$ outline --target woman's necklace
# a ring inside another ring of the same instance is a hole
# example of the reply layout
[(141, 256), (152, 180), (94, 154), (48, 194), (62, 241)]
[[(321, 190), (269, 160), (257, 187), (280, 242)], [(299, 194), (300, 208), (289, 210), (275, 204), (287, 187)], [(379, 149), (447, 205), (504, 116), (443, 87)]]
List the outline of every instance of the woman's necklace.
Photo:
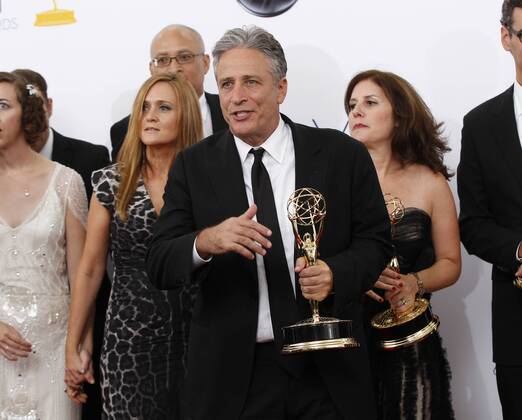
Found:
[(31, 197), (31, 193), (28, 187), (22, 183), (12, 176), (6, 173), (4, 174), (22, 188), (23, 195), (27, 198)]
[[(22, 189), (22, 190), (24, 197), (28, 198), (31, 197), (31, 193), (28, 186), (27, 185), (22, 183), (14, 177), (5, 172), (5, 175), (10, 179), (20, 186)], [(31, 159), (31, 165), (35, 158), (33, 157), (32, 161)]]

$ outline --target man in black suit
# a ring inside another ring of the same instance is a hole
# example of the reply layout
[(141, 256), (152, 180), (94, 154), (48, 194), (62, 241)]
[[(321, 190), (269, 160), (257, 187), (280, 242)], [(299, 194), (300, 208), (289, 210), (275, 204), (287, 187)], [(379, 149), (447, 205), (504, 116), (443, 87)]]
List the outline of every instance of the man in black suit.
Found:
[[(175, 24), (165, 27), (153, 38), (150, 49), (151, 60), (149, 67), (151, 75), (169, 72), (182, 73), (193, 86), (199, 98), (202, 114), (204, 137), (220, 131), (227, 127), (220, 108), (218, 95), (204, 92), (204, 78), (209, 69), (210, 57), (206, 54), (202, 37), (198, 32), (187, 26)], [(126, 117), (111, 126), (110, 133), (112, 147), (111, 158), (115, 161), (127, 132), (130, 116)]]
[(492, 264), (492, 302), (493, 358), (496, 365), (496, 378), (504, 419), (522, 419), (522, 407), (519, 390), (522, 385), (522, 336), (518, 333), (522, 322), (522, 291), (514, 285), (515, 275), (521, 275), (522, 250), (520, 245), (522, 238), (522, 150), (521, 146), (522, 130), (522, 0), (504, 0), (502, 10), (501, 41), (504, 49), (512, 54), (515, 63), (516, 77), (515, 84), (501, 94), (478, 106), (465, 116), (462, 137), (461, 159), (458, 169), (458, 190), (460, 201), (460, 225), (462, 241), (468, 252)]
[[(285, 55), (279, 42), (261, 27), (229, 30), (214, 47), (213, 58), (221, 105), (230, 129), (211, 136), (177, 156), (170, 173), (164, 196), (165, 202), (149, 249), (148, 266), (150, 278), (161, 289), (181, 289), (195, 283), (200, 287), (193, 313), (188, 351), (188, 371), (185, 395), (187, 417), (193, 420), (248, 419), (375, 419), (375, 412), (367, 353), (361, 323), (361, 297), (373, 284), (391, 256), (388, 217), (374, 167), (364, 146), (338, 131), (312, 128), (296, 124), (278, 112), (287, 90)], [(282, 356), (282, 327), (310, 317), (310, 308), (305, 299), (320, 300), (322, 314), (354, 320), (355, 335), (362, 345), (356, 349), (323, 351), (312, 354)], [(286, 203), (293, 190), (310, 186), (324, 194), (327, 205), (325, 228), (319, 248), (320, 258), (315, 266), (306, 267), (303, 257), (294, 260), (294, 239), (291, 225), (286, 215)]]
[[(35, 150), (52, 160), (71, 168), (80, 174), (84, 182), (87, 195), (89, 201), (92, 194), (91, 173), (110, 164), (108, 151), (105, 146), (92, 144), (88, 142), (66, 137), (51, 128), (34, 146)], [(92, 385), (86, 383), (84, 387), (88, 397), (87, 403), (82, 406), (82, 418), (92, 420), (101, 419), (102, 406), (100, 388), (98, 384), (98, 367), (103, 335), (105, 316), (110, 290), (110, 284), (107, 276), (103, 282), (96, 303), (96, 312), (93, 335), (93, 361), (95, 369), (96, 384)], [(17, 74), (36, 87), (42, 96), (46, 109), (47, 118), (51, 117), (53, 109), (53, 100), (48, 97), (46, 81), (41, 74), (29, 69), (17, 69), (12, 72)]]

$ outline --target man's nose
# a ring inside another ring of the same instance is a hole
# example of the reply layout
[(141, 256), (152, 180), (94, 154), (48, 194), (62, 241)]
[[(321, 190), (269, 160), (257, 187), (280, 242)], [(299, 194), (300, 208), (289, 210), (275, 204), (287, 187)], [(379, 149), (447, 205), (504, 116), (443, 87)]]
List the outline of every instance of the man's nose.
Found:
[(231, 94), (231, 98), (234, 103), (241, 103), (245, 101), (246, 99), (246, 95), (245, 90), (241, 84), (238, 84), (233, 87)]
[(168, 71), (174, 73), (182, 73), (183, 71), (183, 66), (178, 63), (175, 59), (172, 59), (170, 64), (168, 67)]

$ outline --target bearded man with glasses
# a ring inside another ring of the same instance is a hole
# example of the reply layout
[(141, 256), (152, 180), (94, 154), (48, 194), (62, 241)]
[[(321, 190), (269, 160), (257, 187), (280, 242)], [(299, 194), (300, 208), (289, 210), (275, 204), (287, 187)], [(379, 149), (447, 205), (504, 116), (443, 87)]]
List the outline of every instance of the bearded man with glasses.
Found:
[(465, 116), (462, 137), (461, 159), (458, 169), (458, 190), (461, 208), (460, 217), (461, 239), (468, 252), (492, 264), (492, 297), (493, 359), (496, 366), (497, 385), (504, 419), (522, 419), (522, 407), (520, 403), (519, 390), (522, 383), (522, 337), (519, 332), (522, 319), (522, 263), (522, 148), (522, 0), (504, 0), (502, 8), (501, 29), (501, 40), (503, 48), (513, 56), (516, 76), (514, 84), (501, 94), (478, 106)]
[[(149, 64), (149, 68), (151, 75), (170, 72), (175, 73), (182, 73), (194, 88), (198, 97), (202, 114), (204, 138), (225, 128), (227, 125), (222, 115), (218, 96), (204, 91), (204, 78), (209, 69), (210, 59), (206, 53), (202, 36), (195, 30), (184, 25), (174, 24), (165, 27), (152, 39), (150, 50), (151, 60)], [(126, 116), (111, 127), (110, 132), (112, 150), (111, 154), (112, 160), (116, 161), (117, 155), (126, 135), (130, 116)]]

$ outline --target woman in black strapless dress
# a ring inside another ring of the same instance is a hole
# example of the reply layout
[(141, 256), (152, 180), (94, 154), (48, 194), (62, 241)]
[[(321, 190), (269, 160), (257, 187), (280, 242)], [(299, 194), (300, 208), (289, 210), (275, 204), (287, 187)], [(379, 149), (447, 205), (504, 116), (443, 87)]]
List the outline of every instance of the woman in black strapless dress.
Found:
[(366, 325), (371, 344), (369, 349), (374, 377), (379, 420), (452, 420), (454, 416), (451, 400), (450, 371), (440, 335), (436, 332), (414, 345), (390, 351), (383, 351), (379, 348), (370, 325), (371, 318), (388, 307), (387, 302), (398, 315), (411, 309), (418, 294), (429, 300), (432, 292), (450, 286), (459, 278), (461, 266), (459, 235), (455, 204), (447, 182), (451, 175), (443, 162), (443, 154), (449, 150), (441, 135), (441, 124), (436, 123), (428, 108), (414, 89), (407, 81), (392, 73), (370, 70), (358, 74), (349, 83), (345, 98), (345, 104), (352, 136), (366, 145), (375, 164), (383, 192), (400, 199), (405, 208), (404, 216), (394, 227), (393, 241), (400, 268), (400, 275), (387, 267), (376, 282), (374, 290), (368, 292), (365, 305)]

